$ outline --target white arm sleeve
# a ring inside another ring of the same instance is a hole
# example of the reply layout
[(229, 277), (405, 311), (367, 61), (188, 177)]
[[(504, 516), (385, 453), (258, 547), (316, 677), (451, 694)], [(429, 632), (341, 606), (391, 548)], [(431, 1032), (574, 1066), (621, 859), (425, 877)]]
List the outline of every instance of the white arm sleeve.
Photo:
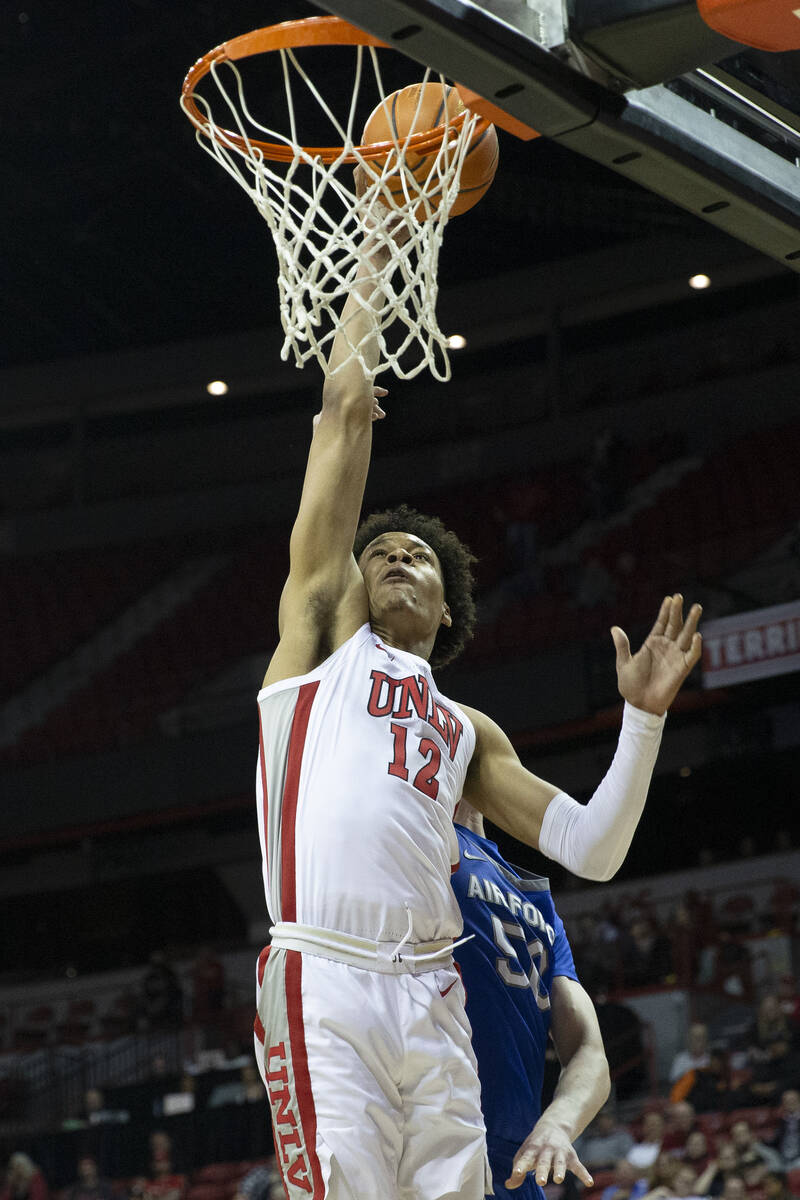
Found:
[(623, 862), (642, 813), (661, 739), (665, 718), (639, 710), (626, 702), (616, 754), (606, 775), (586, 805), (580, 804), (563, 792), (558, 793), (550, 802), (545, 812), (539, 837), (539, 850), (578, 876), (599, 881), (610, 880)]

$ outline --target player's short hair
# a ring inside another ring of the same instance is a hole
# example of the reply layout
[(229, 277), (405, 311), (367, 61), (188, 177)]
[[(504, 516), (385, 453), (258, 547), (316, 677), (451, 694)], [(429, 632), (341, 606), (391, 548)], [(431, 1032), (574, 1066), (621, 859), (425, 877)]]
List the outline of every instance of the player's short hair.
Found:
[(431, 655), (431, 667), (436, 668), (446, 665), (456, 658), (473, 635), (476, 621), (473, 566), (477, 559), (453, 531), (447, 530), (439, 518), (424, 514), (406, 505), (370, 514), (358, 527), (354, 542), (353, 552), (357, 561), (367, 545), (382, 534), (392, 532), (403, 532), (415, 535), (427, 543), (436, 553), (442, 570), (445, 600), (449, 607), (452, 620), (451, 627), (440, 626)]

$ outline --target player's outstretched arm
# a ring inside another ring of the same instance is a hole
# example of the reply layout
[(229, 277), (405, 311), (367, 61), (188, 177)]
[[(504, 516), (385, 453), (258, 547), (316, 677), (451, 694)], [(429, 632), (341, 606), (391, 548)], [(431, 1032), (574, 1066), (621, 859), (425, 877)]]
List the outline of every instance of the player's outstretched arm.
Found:
[(562, 1183), (567, 1170), (571, 1170), (584, 1185), (591, 1188), (593, 1179), (576, 1154), (573, 1143), (607, 1100), (610, 1090), (610, 1076), (596, 1014), (590, 997), (579, 983), (564, 976), (556, 976), (551, 987), (551, 1033), (561, 1064), (561, 1071), (551, 1104), (547, 1107), (515, 1156), (512, 1172), (505, 1185), (510, 1191), (522, 1185), (528, 1172), (534, 1171), (536, 1182), (543, 1187), (551, 1176), (554, 1183)]
[(524, 768), (505, 733), (485, 715), (467, 709), (476, 730), (476, 747), (465, 782), (464, 797), (483, 815), (517, 839), (535, 847), (579, 876), (596, 880), (609, 880), (621, 866), (642, 813), (660, 743), (666, 711), (701, 654), (701, 640), (697, 630), (701, 609), (695, 604), (684, 622), (681, 596), (665, 597), (656, 621), (641, 649), (632, 656), (626, 635), (616, 627), (612, 633), (617, 651), (617, 670), (620, 693), (626, 702), (617, 750), (608, 772), (586, 805), (581, 805), (555, 786), (542, 780)]
[[(371, 240), (342, 313), (341, 326), (334, 341), (323, 391), (323, 402), (311, 444), (299, 508), (290, 539), (290, 571), (281, 601), (280, 624), (281, 640), (267, 672), (265, 684), (312, 669), (340, 641), (346, 639), (367, 617), (367, 606), (361, 578), (351, 552), (360, 512), (371, 452), (371, 431), (375, 399), (387, 393), (372, 384), (378, 361), (375, 308), (384, 301), (377, 278), (389, 259), (387, 244), (368, 234)], [(365, 366), (355, 357), (346, 362), (353, 346), (359, 347)]]

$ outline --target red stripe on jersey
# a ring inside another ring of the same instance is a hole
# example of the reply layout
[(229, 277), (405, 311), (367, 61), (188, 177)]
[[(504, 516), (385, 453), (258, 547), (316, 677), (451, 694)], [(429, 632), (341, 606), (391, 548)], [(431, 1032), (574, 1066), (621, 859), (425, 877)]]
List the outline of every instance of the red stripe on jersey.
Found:
[(290, 1045), (295, 1087), (295, 1094), (313, 1186), (312, 1200), (324, 1200), (325, 1191), (321, 1168), (316, 1150), (316, 1114), (309, 1072), (304, 1032), (302, 997), (302, 955), (296, 951), (287, 950), (285, 962), (285, 988)]
[(255, 1036), (261, 1044), (262, 1046), (265, 1045), (265, 1030), (258, 1014), (256, 1014), (253, 1027)]
[(319, 685), (318, 681), (300, 686), (294, 714), (290, 737), (281, 811), (281, 921), (296, 922), (296, 883), (295, 826), (302, 758), (311, 708)]
[(257, 968), (257, 977), (259, 987), (262, 986), (267, 960), (273, 946), (267, 945), (261, 951), (258, 959)]

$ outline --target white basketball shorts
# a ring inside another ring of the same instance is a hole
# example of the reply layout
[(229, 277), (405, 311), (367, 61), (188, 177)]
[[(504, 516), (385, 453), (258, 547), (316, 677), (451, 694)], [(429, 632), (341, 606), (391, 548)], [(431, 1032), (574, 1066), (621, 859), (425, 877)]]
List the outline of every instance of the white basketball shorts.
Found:
[(453, 965), (416, 974), (385, 974), (293, 950), (272, 947), (264, 967), (256, 1025), (256, 1054), (271, 1106), (275, 1147), (289, 1200), (481, 1200), (492, 1193), (478, 1081), (461, 981)]

